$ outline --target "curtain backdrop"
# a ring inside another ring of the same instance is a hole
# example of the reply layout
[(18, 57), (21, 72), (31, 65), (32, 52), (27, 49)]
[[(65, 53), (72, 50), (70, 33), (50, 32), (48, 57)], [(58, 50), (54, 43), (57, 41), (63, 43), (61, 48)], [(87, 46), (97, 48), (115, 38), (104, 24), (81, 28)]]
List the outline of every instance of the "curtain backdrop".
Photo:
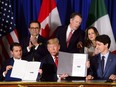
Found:
[[(42, 1), (40, 0), (12, 0), (13, 8), (16, 24), (16, 28), (18, 32), (19, 38), (20, 41), (23, 37), (25, 37), (29, 35), (28, 28), (30, 21), (35, 20), (37, 20), (39, 14)], [(78, 12), (82, 14), (83, 20), (83, 21), (80, 27), (81, 27), (82, 30), (85, 30), (86, 28), (86, 23), (88, 15), (88, 13), (90, 6), (91, 0), (55, 0), (56, 2), (60, 17), (62, 25), (65, 25), (69, 23), (69, 18), (71, 13), (74, 12)], [(110, 18), (111, 24), (115, 38), (116, 41), (116, 4), (115, 6), (116, 0), (105, 0), (106, 7)]]

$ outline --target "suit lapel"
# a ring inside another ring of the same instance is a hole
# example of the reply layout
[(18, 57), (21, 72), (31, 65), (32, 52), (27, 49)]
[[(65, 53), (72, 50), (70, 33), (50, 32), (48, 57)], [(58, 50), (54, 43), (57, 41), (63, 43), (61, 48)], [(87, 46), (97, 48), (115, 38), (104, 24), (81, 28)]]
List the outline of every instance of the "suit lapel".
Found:
[(66, 35), (67, 27), (66, 25), (65, 29), (61, 29), (63, 30), (62, 33), (62, 43), (64, 43), (63, 47), (64, 45), (66, 49), (67, 47), (66, 39), (67, 41)]
[(99, 54), (98, 65), (98, 73), (101, 78), (102, 76), (102, 71), (101, 62), (101, 58)]
[(51, 59), (52, 65), (53, 63), (56, 68), (57, 68), (54, 60), (52, 56), (51, 55)]
[(109, 54), (106, 64), (104, 74), (105, 75), (109, 69), (110, 66), (112, 62), (112, 58), (110, 54)]
[(14, 59), (12, 58), (11, 58), (9, 63), (11, 63), (9, 64), (13, 66), (14, 62)]
[(54, 61), (53, 57), (50, 55), (49, 54), (49, 59), (50, 57), (51, 64), (55, 64)]
[(63, 33), (64, 36), (63, 37), (65, 42), (67, 42), (67, 40), (66, 35), (68, 27), (66, 26)]

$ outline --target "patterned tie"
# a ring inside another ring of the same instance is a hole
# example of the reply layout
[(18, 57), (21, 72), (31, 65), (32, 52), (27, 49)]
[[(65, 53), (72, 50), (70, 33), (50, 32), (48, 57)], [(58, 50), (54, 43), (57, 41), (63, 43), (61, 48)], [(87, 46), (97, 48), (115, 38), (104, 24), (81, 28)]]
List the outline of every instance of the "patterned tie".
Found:
[(102, 56), (101, 64), (102, 70), (102, 77), (104, 73), (104, 65), (105, 59), (104, 61), (105, 56)]
[(58, 57), (56, 56), (54, 57), (55, 61), (56, 67), (58, 67)]
[(70, 40), (71, 39), (73, 30), (71, 30), (68, 36), (67, 41), (67, 47), (68, 47)]

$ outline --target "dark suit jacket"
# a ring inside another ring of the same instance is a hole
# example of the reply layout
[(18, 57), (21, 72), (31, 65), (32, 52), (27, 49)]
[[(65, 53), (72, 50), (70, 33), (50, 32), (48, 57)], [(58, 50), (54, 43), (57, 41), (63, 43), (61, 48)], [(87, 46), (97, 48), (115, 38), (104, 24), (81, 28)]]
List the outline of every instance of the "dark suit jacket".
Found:
[(42, 68), (43, 72), (41, 80), (44, 81), (57, 81), (57, 68), (53, 59), (51, 55), (49, 54), (43, 58), (42, 64)]
[(39, 35), (38, 38), (38, 43), (42, 43), (38, 46), (38, 48), (36, 51), (33, 46), (30, 51), (29, 53), (27, 50), (27, 46), (29, 45), (30, 37), (25, 38), (22, 40), (20, 42), (22, 46), (23, 50), (23, 57), (22, 58), (23, 60), (32, 61), (34, 57), (34, 61), (40, 61), (41, 62), (42, 57), (46, 55), (48, 52), (46, 46), (46, 44), (47, 40), (43, 37)]
[(56, 36), (59, 40), (60, 44), (61, 48), (60, 46), (60, 51), (74, 53), (79, 53), (81, 50), (83, 53), (83, 48), (81, 49), (77, 48), (77, 44), (79, 41), (83, 42), (84, 40), (85, 35), (84, 31), (83, 31), (80, 29), (75, 30), (73, 34), (69, 43), (68, 49), (66, 43), (66, 38), (67, 26), (59, 26), (56, 31)]
[(89, 72), (90, 75), (91, 73), (92, 77), (93, 75), (95, 79), (97, 79), (108, 80), (108, 79), (112, 73), (113, 74), (116, 75), (116, 55), (111, 53), (109, 53), (108, 59), (105, 67), (105, 71), (103, 77), (102, 74), (101, 61), (100, 54), (91, 59), (90, 64), (92, 65), (90, 66), (92, 71)]
[(12, 67), (14, 63), (14, 59), (12, 58), (8, 58), (10, 59), (6, 60), (2, 66), (0, 73), (0, 80), (3, 81), (3, 80), (8, 81), (21, 81), (21, 79), (19, 78), (14, 78), (10, 77), (12, 69), (8, 71), (5, 77), (4, 78), (3, 73), (6, 69), (6, 66), (11, 65)]

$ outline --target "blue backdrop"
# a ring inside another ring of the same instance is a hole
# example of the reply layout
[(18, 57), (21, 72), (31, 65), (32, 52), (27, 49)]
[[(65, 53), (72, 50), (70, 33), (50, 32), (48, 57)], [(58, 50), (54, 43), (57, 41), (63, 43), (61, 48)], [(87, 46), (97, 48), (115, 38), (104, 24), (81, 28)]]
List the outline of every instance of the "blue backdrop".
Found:
[[(16, 28), (18, 32), (19, 36), (19, 40), (28, 35), (29, 35), (28, 28), (30, 21), (35, 20), (37, 20), (40, 9), (41, 6), (42, 0), (12, 0), (13, 5), (13, 9), (16, 23)], [(69, 21), (69, 17), (72, 12), (78, 12), (82, 14), (83, 20), (81, 27), (81, 29), (85, 30), (86, 28), (86, 22), (88, 15), (89, 8), (90, 6), (91, 0), (56, 0), (56, 2), (59, 13), (62, 25), (64, 25), (68, 24)], [(116, 7), (115, 3), (116, 5), (116, 0), (105, 0), (106, 7), (111, 21), (111, 26), (112, 24), (113, 32), (116, 40)]]

